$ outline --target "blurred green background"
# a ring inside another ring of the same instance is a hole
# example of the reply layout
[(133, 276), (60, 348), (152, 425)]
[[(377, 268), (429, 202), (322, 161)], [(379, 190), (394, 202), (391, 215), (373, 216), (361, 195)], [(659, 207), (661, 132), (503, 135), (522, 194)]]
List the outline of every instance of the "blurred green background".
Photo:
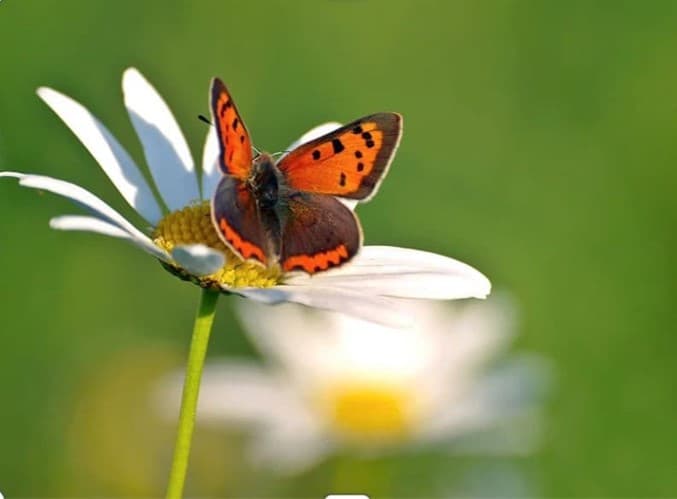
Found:
[[(405, 133), (397, 158), (377, 199), (359, 210), (368, 243), (418, 247), (454, 256), (479, 268), (500, 288), (512, 291), (521, 308), (521, 333), (515, 348), (550, 357), (557, 370), (557, 386), (548, 403), (546, 436), (541, 453), (509, 463), (525, 471), (534, 493), (545, 496), (677, 496), (675, 327), (677, 208), (677, 2), (502, 1), (385, 2), (363, 0), (294, 2), (2, 0), (0, 4), (0, 168), (52, 175), (84, 185), (138, 222), (86, 150), (33, 92), (47, 84), (79, 100), (98, 116), (142, 164), (142, 152), (121, 101), (120, 80), (124, 67), (137, 66), (169, 103), (198, 159), (206, 129), (196, 115), (207, 112), (208, 78), (219, 74), (231, 88), (258, 146), (277, 152), (311, 126), (329, 120), (347, 121), (374, 111), (397, 110), (405, 116)], [(10, 180), (0, 181), (0, 253), (3, 263), (0, 291), (0, 490), (7, 496), (153, 496), (162, 494), (174, 435), (155, 420), (144, 393), (154, 377), (184, 361), (198, 289), (174, 278), (130, 245), (93, 235), (58, 233), (46, 227), (51, 215), (78, 212), (66, 200), (19, 188)], [(243, 464), (237, 436), (198, 431), (188, 490), (192, 495), (323, 497), (346, 472), (357, 490), (379, 494), (379, 476), (391, 477), (387, 493), (394, 495), (439, 495), (449, 476), (473, 464), (436, 453), (357, 462), (343, 456), (297, 478), (258, 476)], [(213, 356), (253, 354), (223, 299), (209, 353)]]

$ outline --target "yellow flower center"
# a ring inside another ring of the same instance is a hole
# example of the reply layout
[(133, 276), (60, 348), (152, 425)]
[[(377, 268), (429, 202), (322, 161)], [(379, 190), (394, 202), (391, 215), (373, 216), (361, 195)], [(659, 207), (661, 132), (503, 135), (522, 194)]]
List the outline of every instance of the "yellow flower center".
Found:
[(211, 210), (209, 201), (203, 201), (198, 204), (190, 205), (180, 210), (168, 214), (159, 222), (153, 234), (154, 243), (170, 253), (176, 245), (193, 244), (202, 244), (219, 251), (225, 255), (225, 265), (215, 273), (207, 276), (194, 276), (177, 266), (165, 265), (171, 272), (186, 280), (190, 280), (201, 286), (219, 289), (223, 286), (232, 287), (271, 287), (278, 283), (281, 277), (280, 267), (265, 268), (255, 263), (243, 260), (222, 242), (213, 225), (211, 218)]
[(344, 439), (360, 443), (369, 443), (374, 444), (401, 441), (412, 432), (416, 409), (412, 392), (405, 387), (393, 383), (360, 381), (360, 382), (345, 382), (333, 386), (323, 393), (322, 406), (332, 429)]

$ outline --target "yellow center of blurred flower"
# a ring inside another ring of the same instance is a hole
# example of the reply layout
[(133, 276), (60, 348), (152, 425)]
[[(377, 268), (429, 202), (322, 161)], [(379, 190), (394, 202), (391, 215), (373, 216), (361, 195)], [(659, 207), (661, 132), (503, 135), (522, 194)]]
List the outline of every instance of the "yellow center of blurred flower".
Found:
[(176, 245), (191, 244), (202, 244), (222, 252), (225, 256), (225, 264), (219, 271), (207, 276), (195, 276), (178, 267), (168, 265), (168, 270), (184, 279), (192, 281), (204, 287), (219, 289), (223, 286), (232, 287), (271, 287), (278, 283), (281, 277), (280, 267), (265, 268), (257, 264), (243, 260), (226, 246), (221, 240), (212, 223), (209, 202), (203, 201), (198, 204), (190, 205), (180, 210), (167, 214), (158, 224), (153, 235), (154, 244), (171, 253)]
[(325, 397), (323, 405), (329, 418), (332, 429), (346, 439), (360, 443), (376, 444), (403, 440), (411, 433), (414, 417), (414, 401), (410, 390), (394, 384), (362, 381), (337, 384), (322, 395)]

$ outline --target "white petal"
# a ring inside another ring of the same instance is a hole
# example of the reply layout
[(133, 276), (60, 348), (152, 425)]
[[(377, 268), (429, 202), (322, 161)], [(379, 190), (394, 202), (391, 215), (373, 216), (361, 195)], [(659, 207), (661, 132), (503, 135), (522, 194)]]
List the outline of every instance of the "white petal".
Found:
[(278, 427), (283, 427), (290, 431), (304, 432), (308, 430), (315, 431), (317, 421), (285, 377), (270, 370), (266, 370), (251, 363), (232, 361), (211, 363), (206, 366), (201, 387), (200, 409), (202, 418), (222, 422), (238, 422), (252, 425)]
[(323, 456), (325, 448), (322, 444), (322, 423), (289, 381), (282, 376), (242, 362), (230, 361), (207, 365), (204, 373), (198, 410), (200, 421), (225, 424), (239, 423), (253, 427), (252, 441), (249, 445), (249, 454), (254, 464), (271, 466), (282, 472), (296, 471), (311, 465)]
[[(414, 379), (434, 354), (435, 345), (430, 345), (422, 331), (404, 328), (387, 327), (370, 321), (361, 320), (345, 314), (329, 313), (290, 303), (266, 307), (249, 300), (238, 304), (237, 310), (243, 321), (245, 330), (263, 354), (282, 368), (297, 385), (313, 392), (320, 384), (351, 376), (367, 380), (384, 380), (399, 383)], [(430, 383), (428, 378), (421, 385)]]
[(345, 316), (342, 314), (331, 314), (310, 309), (300, 305), (289, 303), (283, 303), (273, 307), (260, 304), (253, 300), (236, 301), (236, 311), (244, 327), (245, 331), (263, 354), (288, 372), (301, 372), (306, 379), (318, 374), (316, 367), (323, 370), (322, 359), (329, 346), (328, 341), (334, 338), (333, 329), (333, 315)]
[(194, 164), (187, 144), (177, 122), (166, 104), (157, 92), (135, 68), (129, 68), (124, 72), (123, 83), (124, 101), (135, 129), (141, 141), (149, 168), (161, 195), (170, 210), (177, 210), (200, 198)]
[[(266, 307), (257, 300), (245, 300), (236, 303), (236, 311), (246, 330), (267, 338), (272, 337), (278, 338), (282, 341), (289, 333), (293, 335), (293, 331), (303, 331), (308, 330), (315, 331), (326, 328), (331, 325), (327, 320), (331, 315), (291, 303), (282, 303), (273, 307)], [(293, 347), (298, 350), (297, 346)]]
[[(201, 384), (198, 411), (200, 422), (221, 425), (233, 422), (252, 425), (276, 424), (277, 420), (296, 415), (296, 402), (290, 394), (289, 387), (285, 380), (266, 370), (251, 363), (232, 360), (217, 362), (210, 362), (205, 366)], [(180, 404), (184, 374), (182, 370), (169, 376), (159, 385), (158, 398), (162, 410), (174, 418)], [(270, 410), (271, 406), (277, 407), (275, 411)]]
[(455, 397), (439, 405), (440, 412), (425, 425), (424, 438), (428, 440), (446, 440), (481, 430), (486, 430), (509, 423), (511, 419), (530, 414), (539, 406), (550, 385), (551, 371), (547, 363), (535, 356), (524, 356), (514, 359), (479, 379), (465, 390), (465, 395), (459, 398)]
[(355, 199), (352, 199), (337, 197), (338, 200), (352, 211), (354, 211), (359, 201)]
[(223, 267), (225, 263), (225, 255), (221, 252), (201, 244), (194, 244), (190, 245), (180, 245), (175, 247), (171, 254), (174, 260), (184, 269), (194, 275), (199, 276), (210, 275)]
[(135, 244), (145, 251), (156, 257), (165, 261), (170, 261), (169, 255), (153, 243), (150, 238), (137, 229), (120, 214), (95, 195), (76, 185), (65, 181), (39, 175), (29, 175), (13, 172), (0, 172), (0, 177), (13, 177), (18, 178), (21, 186), (48, 191), (65, 197), (72, 200), (77, 204), (89, 210), (106, 222), (116, 226), (129, 234)]
[[(344, 372), (349, 371), (358, 376), (383, 379), (405, 384), (421, 382), (417, 389), (420, 393), (427, 390), (427, 385), (432, 385), (438, 376), (439, 366), (430, 366), (435, 357), (438, 345), (437, 337), (420, 327), (418, 316), (412, 314), (416, 323), (412, 328), (395, 328), (387, 327), (346, 316), (335, 315), (333, 327), (334, 345), (328, 348), (333, 354), (334, 359), (325, 359), (326, 364), (334, 362), (336, 370)], [(333, 336), (328, 331), (324, 336)], [(408, 305), (402, 303), (403, 309)]]
[(274, 431), (258, 433), (255, 437), (249, 456), (256, 466), (272, 468), (278, 474), (298, 474), (311, 468), (321, 462), (334, 451), (334, 444), (328, 436), (320, 431), (312, 432), (308, 427), (301, 432), (298, 428), (293, 430), (288, 428), (278, 427)]
[(131, 240), (129, 233), (115, 225), (109, 223), (98, 218), (88, 216), (72, 215), (67, 215), (52, 218), (49, 223), (50, 227), (56, 230), (93, 232), (113, 237)]
[(267, 304), (277, 304), (287, 302), (293, 302), (308, 306), (347, 314), (371, 321), (395, 327), (405, 327), (411, 324), (411, 317), (399, 308), (396, 300), (391, 300), (385, 297), (361, 293), (351, 289), (347, 289), (317, 286), (294, 286), (281, 285), (271, 288), (239, 288), (228, 290), (246, 297)]
[(300, 274), (288, 277), (287, 282), (292, 285), (328, 286), (346, 288), (356, 288), (366, 293), (405, 298), (456, 299), (473, 297), (484, 298), (490, 293), (491, 285), (488, 279), (478, 271), (466, 264), (438, 254), (412, 249), (384, 246), (365, 246), (350, 263), (338, 268), (311, 276)]
[(144, 235), (142, 240), (136, 237), (125, 230), (104, 220), (95, 217), (75, 215), (66, 215), (52, 218), (49, 223), (50, 227), (56, 230), (92, 232), (126, 240), (134, 244), (141, 249), (162, 260), (169, 261), (171, 257), (162, 250), (158, 248)]
[(209, 128), (206, 138), (203, 151), (202, 174), (202, 193), (203, 199), (211, 199), (215, 191), (221, 176), (221, 172), (218, 165), (219, 144), (216, 129), (212, 124)]
[[(504, 350), (514, 334), (515, 310), (507, 296), (499, 294), (493, 296), (486, 301), (467, 302), (454, 307), (449, 307), (440, 314), (437, 321), (437, 329), (442, 333), (440, 337), (439, 354), (444, 363), (446, 376), (455, 377), (462, 371), (469, 372), (482, 368), (485, 364)], [(439, 374), (444, 377), (444, 373)]]
[(162, 218), (162, 212), (148, 184), (137, 166), (127, 152), (102, 123), (95, 118), (89, 111), (76, 101), (52, 89), (45, 87), (40, 87), (37, 92), (43, 100), (64, 122), (74, 133), (98, 163), (127, 202), (143, 217), (149, 222), (154, 225)]
[[(229, 360), (209, 363), (205, 368), (202, 380), (198, 408), (198, 422), (216, 427), (241, 425), (252, 430), (248, 453), (254, 464), (273, 467), (283, 472), (297, 471), (312, 464), (323, 456), (324, 447), (321, 443), (321, 424), (289, 382), (283, 376), (249, 363)], [(169, 419), (175, 418), (180, 403), (184, 373), (180, 372), (169, 376), (161, 382), (155, 396), (158, 408)]]
[(327, 134), (341, 127), (343, 124), (336, 122), (328, 122), (312, 128), (295, 141), (286, 149), (285, 154), (281, 155), (278, 161), (289, 152), (303, 144)]

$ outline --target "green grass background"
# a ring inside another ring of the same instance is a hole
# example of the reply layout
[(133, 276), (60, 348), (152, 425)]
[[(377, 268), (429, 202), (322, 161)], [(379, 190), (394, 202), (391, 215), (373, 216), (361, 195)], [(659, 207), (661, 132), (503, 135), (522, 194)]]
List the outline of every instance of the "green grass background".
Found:
[[(447, 254), (473, 264), (514, 295), (521, 308), (521, 334), (515, 347), (551, 358), (558, 377), (546, 409), (547, 429), (541, 453), (507, 463), (525, 473), (533, 494), (562, 497), (677, 496), (675, 326), (677, 210), (677, 2), (507, 1), (389, 2), (364, 0), (289, 2), (2, 0), (0, 4), (0, 168), (53, 175), (84, 185), (138, 222), (89, 154), (33, 92), (47, 84), (81, 101), (107, 125), (141, 164), (143, 156), (121, 101), (120, 78), (125, 67), (137, 66), (166, 98), (198, 158), (206, 129), (195, 115), (207, 112), (208, 78), (218, 74), (229, 84), (258, 146), (276, 152), (314, 124), (334, 119), (345, 121), (379, 110), (397, 110), (405, 116), (405, 135), (393, 167), (377, 198), (359, 211), (368, 243), (418, 247)], [(198, 289), (171, 277), (160, 266), (129, 245), (93, 235), (57, 233), (46, 226), (50, 216), (79, 211), (63, 199), (18, 188), (10, 179), (0, 183), (0, 490), (7, 496), (161, 496), (171, 453), (172, 429), (155, 421), (144, 394), (153, 378), (184, 360)], [(338, 457), (299, 477), (279, 478), (251, 471), (243, 462), (240, 436), (198, 431), (188, 491), (194, 495), (321, 497), (338, 486), (379, 496), (442, 496), (457, 486), (455, 478), (476, 463), (432, 451), (379, 459)], [(209, 355), (252, 355), (252, 350), (235, 322), (227, 298), (221, 304)]]

